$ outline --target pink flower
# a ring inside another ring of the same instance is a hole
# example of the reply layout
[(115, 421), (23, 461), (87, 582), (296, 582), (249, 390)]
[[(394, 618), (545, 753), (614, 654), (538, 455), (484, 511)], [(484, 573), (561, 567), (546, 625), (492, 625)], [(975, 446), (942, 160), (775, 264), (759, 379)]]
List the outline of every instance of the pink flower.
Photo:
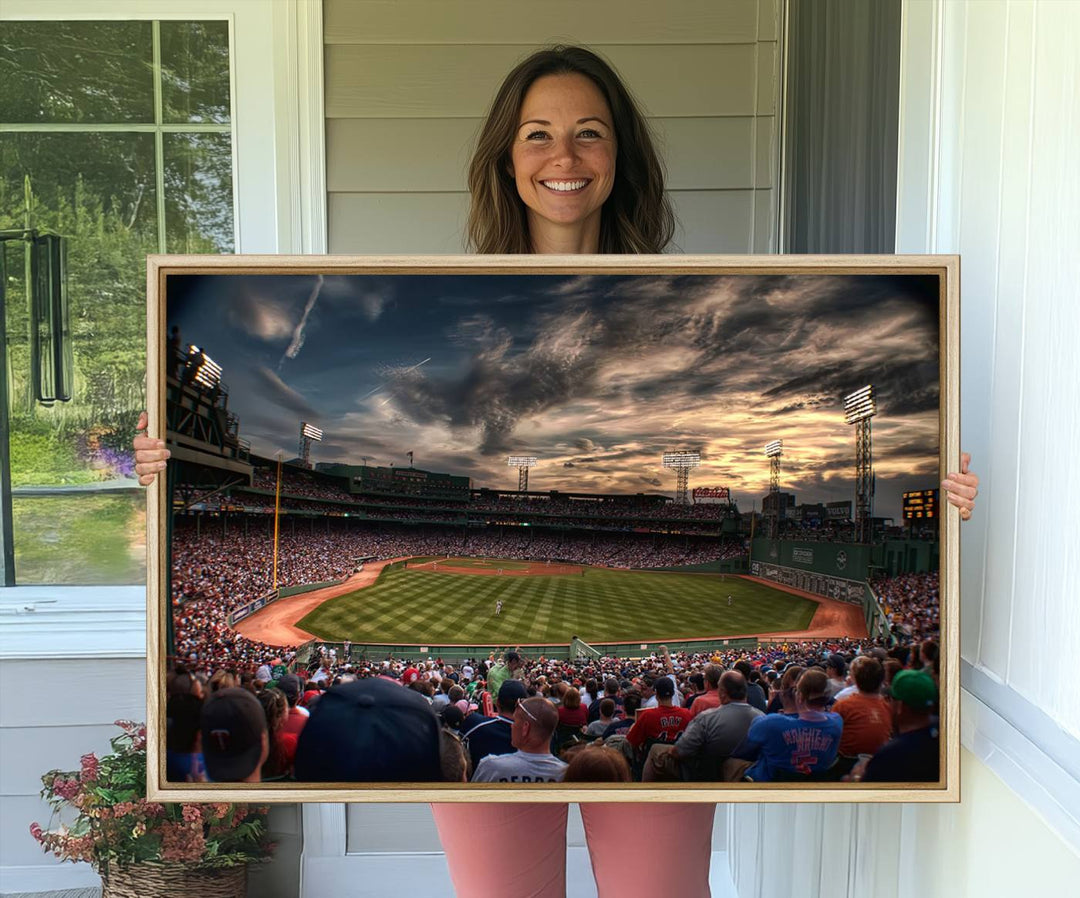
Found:
[(202, 820), (202, 814), (200, 808), (196, 805), (189, 805), (191, 804), (183, 806), (182, 813), (183, 820), (189, 823), (200, 823)]
[(81, 756), (81, 779), (85, 782), (93, 782), (98, 778), (99, 768), (99, 762), (96, 756), (92, 752)]
[(30, 825), (30, 832), (33, 838), (40, 843), (43, 841), (43, 831), (41, 826), (36, 821)]
[(79, 791), (79, 783), (75, 780), (58, 776), (53, 783), (53, 791), (63, 799), (70, 801)]

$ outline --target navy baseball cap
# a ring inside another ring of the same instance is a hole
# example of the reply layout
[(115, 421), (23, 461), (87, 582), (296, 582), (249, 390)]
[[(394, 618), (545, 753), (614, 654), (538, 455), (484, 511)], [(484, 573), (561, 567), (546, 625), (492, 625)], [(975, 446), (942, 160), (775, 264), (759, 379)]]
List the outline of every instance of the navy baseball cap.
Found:
[(323, 694), (300, 734), (294, 768), (297, 781), (324, 782), (432, 782), (441, 780), (439, 719), (426, 699), (413, 690), (382, 678), (369, 678), (335, 686)]

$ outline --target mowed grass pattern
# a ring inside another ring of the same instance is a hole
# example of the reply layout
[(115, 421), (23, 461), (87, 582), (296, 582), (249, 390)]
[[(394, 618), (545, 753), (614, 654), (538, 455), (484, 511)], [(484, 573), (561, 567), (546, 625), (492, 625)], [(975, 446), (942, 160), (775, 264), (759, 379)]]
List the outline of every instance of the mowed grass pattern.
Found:
[[(363, 643), (465, 644), (476, 643), (511, 645), (569, 641), (574, 634), (588, 642), (649, 642), (807, 629), (817, 606), (814, 602), (733, 576), (624, 571), (587, 568), (585, 574), (538, 576), (482, 576), (403, 569), (385, 570), (376, 584), (327, 601), (299, 621), (298, 626), (324, 640)], [(497, 600), (504, 602), (501, 615), (494, 614)]]

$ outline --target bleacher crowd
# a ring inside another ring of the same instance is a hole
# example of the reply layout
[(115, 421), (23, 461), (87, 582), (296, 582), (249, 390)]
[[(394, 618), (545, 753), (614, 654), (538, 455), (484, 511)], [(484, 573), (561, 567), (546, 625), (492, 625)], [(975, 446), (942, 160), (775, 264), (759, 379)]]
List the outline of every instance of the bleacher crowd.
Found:
[(930, 642), (886, 649), (867, 641), (781, 643), (748, 653), (670, 654), (665, 649), (641, 659), (611, 658), (573, 661), (525, 656), (516, 649), (455, 665), (438, 659), (354, 659), (321, 646), (308, 667), (289, 674), (290, 655), (270, 656), (252, 671), (198, 662), (174, 666), (167, 685), (167, 766), (169, 779), (184, 781), (415, 782), (812, 782), (826, 781), (929, 782), (938, 781), (937, 644)]

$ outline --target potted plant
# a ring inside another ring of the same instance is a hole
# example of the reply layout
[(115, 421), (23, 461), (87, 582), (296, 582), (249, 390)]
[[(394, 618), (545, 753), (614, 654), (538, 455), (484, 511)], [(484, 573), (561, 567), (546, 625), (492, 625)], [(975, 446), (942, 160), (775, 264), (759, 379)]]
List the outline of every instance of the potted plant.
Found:
[(73, 772), (53, 770), (43, 775), (41, 796), (54, 808), (50, 828), (60, 815), (70, 821), (45, 831), (36, 821), (29, 829), (44, 850), (64, 860), (89, 862), (102, 877), (103, 898), (244, 898), (248, 864), (268, 860), (272, 853), (266, 821), (267, 809), (227, 803), (159, 803), (146, 800), (146, 726), (128, 721), (116, 721), (123, 733), (111, 740), (113, 752), (100, 758), (88, 753), (81, 758), (81, 770)]

